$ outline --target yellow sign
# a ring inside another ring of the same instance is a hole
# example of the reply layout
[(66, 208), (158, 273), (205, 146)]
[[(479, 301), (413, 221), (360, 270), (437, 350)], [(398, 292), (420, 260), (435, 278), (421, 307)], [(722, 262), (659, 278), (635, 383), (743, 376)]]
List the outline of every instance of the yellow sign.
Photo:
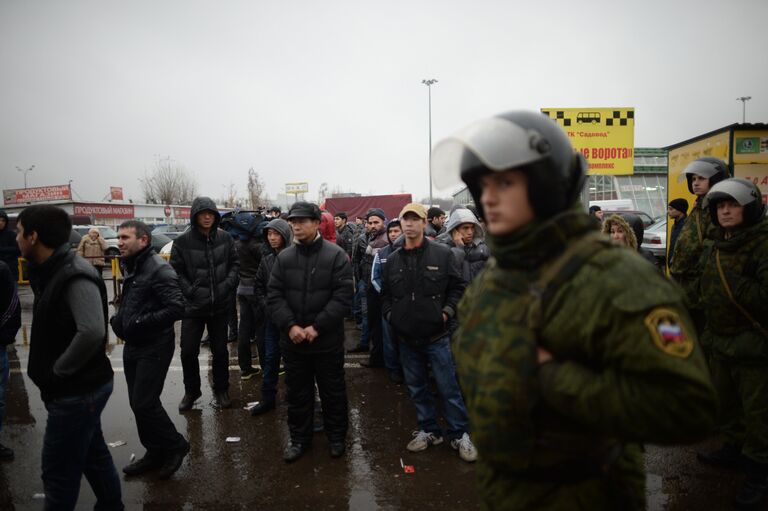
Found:
[(295, 195), (308, 193), (309, 185), (308, 187), (308, 182), (294, 182), (290, 183), (285, 183), (286, 194), (295, 194)]
[(763, 202), (768, 204), (768, 164), (737, 164), (735, 167), (735, 173), (734, 177), (744, 178), (752, 182), (758, 186), (762, 196)]
[(668, 201), (678, 198), (685, 198), (691, 207), (697, 198), (688, 190), (687, 182), (682, 173), (689, 163), (699, 158), (708, 156), (719, 158), (727, 164), (729, 155), (729, 132), (725, 131), (672, 149), (668, 152)]
[(554, 120), (564, 129), (575, 149), (583, 154), (589, 163), (588, 174), (609, 175), (632, 175), (634, 168), (634, 108), (591, 108), (573, 109), (541, 108), (542, 113)]

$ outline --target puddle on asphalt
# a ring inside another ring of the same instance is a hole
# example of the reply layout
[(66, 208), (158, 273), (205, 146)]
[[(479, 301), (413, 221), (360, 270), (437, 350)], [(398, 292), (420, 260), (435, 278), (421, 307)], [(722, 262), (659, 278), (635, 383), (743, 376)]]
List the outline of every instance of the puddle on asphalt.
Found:
[(646, 476), (646, 485), (647, 507), (647, 511), (661, 511), (667, 509), (669, 497), (663, 490), (663, 478), (659, 475), (648, 473)]

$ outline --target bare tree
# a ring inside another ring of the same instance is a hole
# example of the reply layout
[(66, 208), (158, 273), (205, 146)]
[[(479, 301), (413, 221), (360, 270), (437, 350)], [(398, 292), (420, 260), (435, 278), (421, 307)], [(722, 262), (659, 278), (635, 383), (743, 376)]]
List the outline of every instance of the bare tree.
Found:
[(220, 201), (225, 208), (234, 208), (240, 205), (240, 201), (238, 199), (236, 186), (231, 181), (227, 189), (226, 189), (224, 197)]
[(328, 190), (328, 184), (324, 182), (320, 186), (318, 190), (318, 204), (322, 204), (328, 196), (329, 195)]
[(259, 175), (259, 174), (254, 168), (250, 168), (248, 172), (248, 193), (250, 201), (250, 207), (255, 209), (260, 207), (264, 207), (268, 206), (265, 191), (265, 184)]
[(180, 164), (169, 157), (158, 157), (152, 170), (147, 172), (144, 178), (140, 180), (144, 201), (149, 204), (175, 204), (184, 205), (191, 204), (197, 193), (197, 183), (193, 176)]

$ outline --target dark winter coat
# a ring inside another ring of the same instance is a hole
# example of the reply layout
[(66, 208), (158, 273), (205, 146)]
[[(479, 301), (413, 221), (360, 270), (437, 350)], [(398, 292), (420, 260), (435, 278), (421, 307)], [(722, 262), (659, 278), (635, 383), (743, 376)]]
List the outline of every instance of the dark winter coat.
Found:
[(239, 260), (239, 284), (237, 290), (237, 295), (252, 296), (254, 293), (255, 278), (264, 253), (262, 240), (258, 239), (255, 236), (248, 239), (235, 241), (236, 250)]
[[(268, 286), (273, 265), (278, 253), (276, 250), (272, 249), (267, 241), (263, 244), (268, 248), (269, 252), (263, 256), (255, 277), (254, 294), (262, 309), (266, 310)], [(290, 226), (287, 221), (278, 218), (271, 221), (264, 230), (264, 236), (266, 241), (267, 229), (272, 229), (278, 232), (282, 236), (285, 243), (283, 250), (292, 244), (292, 231)]]
[[(425, 237), (421, 246), (407, 251), (404, 247), (395, 251), (388, 256), (386, 264), (382, 266), (382, 313), (399, 339), (415, 344), (423, 344), (437, 340), (454, 330), (457, 306), (466, 286), (456, 259), (449, 248)], [(442, 313), (447, 314), (448, 322), (444, 321)]]
[[(462, 271), (462, 275), (465, 281), (470, 282), (480, 273), (490, 256), (490, 251), (484, 240), (484, 229), (475, 216), (468, 208), (457, 208), (450, 215), (446, 227), (445, 232), (437, 237), (436, 241), (444, 244), (452, 250)], [(454, 242), (452, 236), (454, 230), (466, 222), (475, 225), (474, 237), (471, 244), (458, 247)]]
[(14, 281), (18, 279), (18, 259), (21, 254), (16, 239), (16, 232), (15, 232), (9, 228), (8, 219), (8, 215), (4, 210), (0, 210), (0, 218), (3, 218), (7, 221), (4, 229), (0, 230), (0, 260), (6, 264), (14, 277)]
[(174, 322), (181, 319), (184, 313), (184, 301), (178, 282), (178, 277), (174, 269), (148, 246), (134, 258), (123, 261), (122, 269), (124, 277), (122, 298), (117, 313), (110, 321), (115, 334), (127, 343), (136, 345), (156, 343), (174, 339)]
[(4, 262), (0, 261), (0, 349), (4, 349), (4, 346), (15, 343), (15, 337), (21, 325), (21, 308), (18, 296), (16, 284), (16, 280), (8, 267)]
[(350, 258), (352, 257), (352, 250), (356, 235), (355, 230), (350, 223), (346, 223), (341, 229), (337, 230), (337, 236), (336, 241), (339, 246), (347, 253)]
[[(191, 228), (176, 239), (173, 244), (170, 263), (178, 275), (182, 292), (187, 302), (186, 306), (185, 317), (203, 317), (225, 312), (230, 307), (238, 282), (239, 263), (233, 238), (226, 232), (218, 228), (220, 216), (214, 202), (206, 197), (198, 197), (193, 202), (191, 209)], [(206, 236), (197, 227), (196, 216), (205, 209), (216, 213), (216, 218), (210, 234)]]
[[(330, 352), (340, 349), (344, 341), (344, 318), (350, 309), (353, 292), (351, 268), (345, 252), (338, 245), (325, 241), (319, 234), (311, 244), (294, 244), (278, 254), (273, 266), (268, 286), (267, 304), (270, 317), (279, 330), (281, 338), (281, 349), (304, 353)], [(302, 327), (314, 326), (320, 336), (311, 343), (293, 344), (288, 336), (289, 330), (295, 325)]]
[(373, 235), (369, 234), (360, 238), (353, 257), (353, 264), (355, 271), (355, 277), (357, 281), (363, 281), (370, 284), (373, 262), (377, 252), (385, 247), (389, 245), (386, 229), (381, 232)]
[(106, 287), (101, 277), (93, 266), (70, 250), (69, 243), (58, 248), (50, 258), (40, 265), (29, 264), (30, 282), (35, 295), (28, 366), (28, 376), (40, 388), (42, 399), (46, 401), (60, 396), (79, 395), (96, 389), (110, 381), (114, 375), (111, 366), (103, 348), (96, 352), (76, 373), (64, 378), (56, 376), (53, 368), (56, 361), (68, 348), (78, 331), (69, 305), (64, 297), (68, 284), (75, 279), (88, 279), (98, 287), (101, 297), (104, 321), (104, 336), (102, 347), (106, 346), (107, 338), (107, 319), (108, 315)]
[(669, 247), (668, 252), (668, 256), (669, 264), (671, 265), (674, 255), (675, 246), (679, 235), (684, 226), (687, 219), (687, 215), (683, 217), (678, 219), (676, 219), (671, 229)]

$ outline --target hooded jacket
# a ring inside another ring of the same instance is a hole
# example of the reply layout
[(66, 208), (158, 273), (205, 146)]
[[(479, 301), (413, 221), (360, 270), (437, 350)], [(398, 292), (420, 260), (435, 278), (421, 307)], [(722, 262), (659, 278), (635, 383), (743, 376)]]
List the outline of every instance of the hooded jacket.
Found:
[[(462, 270), (462, 274), (466, 282), (471, 282), (481, 271), (490, 256), (490, 251), (484, 240), (484, 229), (473, 213), (468, 209), (460, 207), (451, 212), (445, 228), (445, 232), (437, 236), (436, 241), (446, 245), (452, 250)], [(475, 225), (474, 237), (471, 245), (458, 246), (453, 242), (452, 234), (455, 229), (466, 222)]]
[(18, 279), (18, 259), (21, 255), (16, 239), (16, 233), (9, 228), (8, 217), (7, 213), (3, 210), (0, 210), (0, 218), (5, 218), (5, 227), (0, 232), (0, 261), (5, 262), (15, 279)]
[[(218, 227), (221, 218), (214, 202), (209, 197), (198, 197), (193, 201), (190, 218), (191, 228), (176, 239), (173, 244), (170, 263), (178, 275), (181, 289), (187, 303), (185, 317), (203, 317), (225, 312), (230, 305), (238, 282), (239, 263), (233, 238), (227, 233)], [(215, 215), (215, 220), (210, 233), (207, 236), (200, 231), (196, 220), (198, 214), (205, 210), (212, 211)]]
[(266, 310), (267, 287), (274, 262), (279, 252), (270, 246), (267, 237), (268, 229), (273, 229), (281, 235), (284, 241), (284, 245), (283, 250), (291, 245), (293, 241), (292, 230), (289, 223), (285, 220), (279, 218), (270, 221), (263, 230), (264, 244), (269, 251), (262, 257), (261, 262), (255, 276), (254, 293), (263, 310)]
[(625, 242), (627, 247), (637, 251), (638, 247), (638, 240), (635, 229), (631, 227), (626, 219), (620, 215), (614, 214), (607, 218), (604, 222), (602, 228), (602, 232), (610, 237), (610, 231), (613, 224), (617, 224), (625, 234)]

